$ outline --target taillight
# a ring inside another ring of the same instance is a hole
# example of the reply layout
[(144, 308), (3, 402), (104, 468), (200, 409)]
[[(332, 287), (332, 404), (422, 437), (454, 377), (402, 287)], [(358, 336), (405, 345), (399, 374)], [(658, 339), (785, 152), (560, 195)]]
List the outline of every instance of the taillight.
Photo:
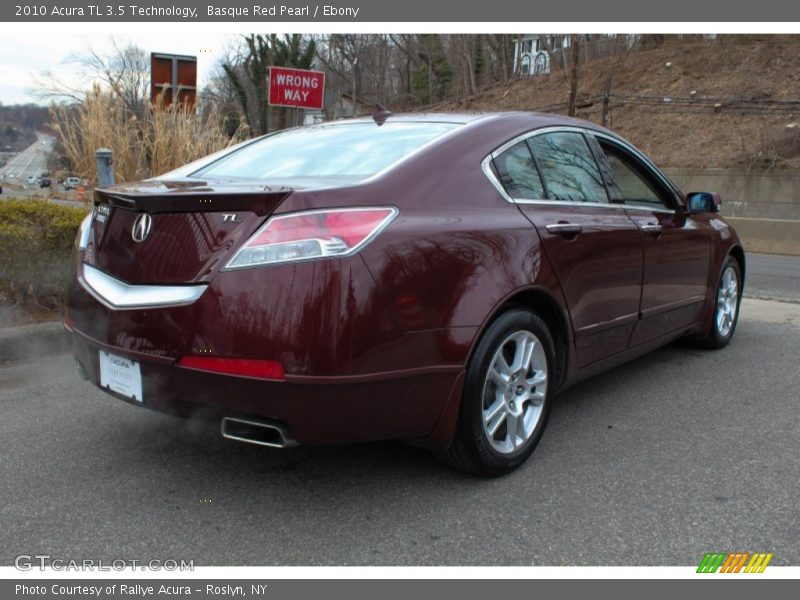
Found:
[(285, 375), (283, 364), (277, 361), (256, 359), (246, 359), (192, 355), (181, 357), (178, 362), (178, 366), (204, 371), (239, 376), (282, 381)]
[(374, 207), (370, 208), (349, 208), (307, 211), (273, 217), (251, 237), (226, 265), (226, 270), (322, 258), (347, 256), (357, 252), (382, 231), (399, 214), (395, 207)]

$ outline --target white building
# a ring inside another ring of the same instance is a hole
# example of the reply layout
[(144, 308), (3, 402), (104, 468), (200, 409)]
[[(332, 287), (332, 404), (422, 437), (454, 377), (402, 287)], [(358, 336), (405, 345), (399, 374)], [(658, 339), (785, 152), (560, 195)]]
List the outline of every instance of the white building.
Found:
[(549, 73), (551, 68), (551, 58), (550, 53), (569, 46), (569, 36), (548, 34), (526, 34), (514, 40), (515, 46), (513, 72), (522, 76), (545, 75)]
[[(549, 74), (551, 70), (551, 60), (565, 48), (570, 48), (571, 35), (562, 34), (526, 34), (514, 40), (515, 47), (514, 58), (514, 74), (524, 77)], [(592, 58), (598, 58), (619, 51), (619, 45), (624, 44), (629, 48), (633, 46), (638, 36), (633, 34), (604, 34), (592, 36)]]

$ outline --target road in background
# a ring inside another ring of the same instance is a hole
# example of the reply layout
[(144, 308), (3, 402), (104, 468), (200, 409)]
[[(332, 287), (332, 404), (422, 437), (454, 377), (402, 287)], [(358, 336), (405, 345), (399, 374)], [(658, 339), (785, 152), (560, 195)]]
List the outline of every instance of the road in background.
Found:
[(46, 554), (59, 559), (193, 559), (196, 565), (508, 564), (513, 565), (697, 565), (707, 551), (774, 551), (773, 565), (799, 564), (800, 468), (797, 349), (800, 345), (800, 304), (745, 300), (734, 343), (719, 352), (675, 344), (580, 384), (555, 399), (549, 425), (532, 459), (508, 477), (476, 479), (440, 465), (428, 452), (396, 442), (273, 450), (221, 440), (217, 426), (169, 417), (121, 402), (80, 380), (68, 354), (0, 367), (0, 564), (12, 564), (16, 554)]
[(800, 303), (800, 256), (771, 255), (748, 253), (746, 259), (745, 296), (767, 299), (775, 299)]
[[(38, 190), (38, 181), (43, 172), (49, 171), (49, 163), (54, 147), (55, 139), (51, 136), (45, 134), (37, 133), (37, 141), (15, 156), (4, 166), (0, 170), (0, 175), (3, 183), (26, 185), (29, 177), (35, 177), (37, 181), (34, 188)], [(29, 187), (34, 187), (32, 183)]]

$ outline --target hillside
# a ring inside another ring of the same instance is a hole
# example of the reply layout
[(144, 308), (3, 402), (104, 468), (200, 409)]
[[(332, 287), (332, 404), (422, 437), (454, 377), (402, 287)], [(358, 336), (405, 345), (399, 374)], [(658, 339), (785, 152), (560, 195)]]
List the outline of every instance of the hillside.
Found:
[[(611, 128), (629, 139), (646, 152), (662, 167), (748, 168), (753, 169), (800, 168), (800, 36), (721, 36), (714, 40), (667, 38), (661, 46), (588, 62), (580, 66), (578, 92), (578, 117), (601, 123), (602, 106), (609, 73), (614, 70), (611, 103)], [(559, 61), (554, 60), (550, 75), (515, 80), (507, 86), (496, 86), (483, 90), (467, 101), (438, 103), (427, 110), (538, 110), (566, 113), (569, 83)]]

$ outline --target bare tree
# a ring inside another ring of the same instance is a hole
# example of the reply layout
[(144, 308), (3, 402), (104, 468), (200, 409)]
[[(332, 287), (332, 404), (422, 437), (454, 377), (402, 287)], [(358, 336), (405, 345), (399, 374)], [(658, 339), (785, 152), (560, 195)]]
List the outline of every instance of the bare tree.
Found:
[(275, 34), (266, 35), (252, 34), (243, 38), (245, 45), (241, 52), (233, 56), (221, 66), (234, 91), (251, 132), (257, 135), (285, 127), (288, 121), (287, 109), (268, 106), (268, 75), (270, 66), (281, 66), (308, 69), (312, 66), (315, 54), (315, 40), (298, 34), (279, 36)]
[[(89, 83), (98, 82), (110, 89), (124, 104), (127, 110), (139, 117), (143, 115), (149, 99), (150, 77), (150, 56), (144, 49), (129, 42), (122, 44), (111, 36), (110, 41), (111, 49), (105, 52), (89, 46), (85, 52), (70, 55), (67, 60), (68, 64), (75, 65), (82, 80)], [(81, 88), (72, 87), (50, 72), (44, 72), (38, 77), (36, 95), (42, 98), (80, 102), (85, 96), (88, 85)]]

